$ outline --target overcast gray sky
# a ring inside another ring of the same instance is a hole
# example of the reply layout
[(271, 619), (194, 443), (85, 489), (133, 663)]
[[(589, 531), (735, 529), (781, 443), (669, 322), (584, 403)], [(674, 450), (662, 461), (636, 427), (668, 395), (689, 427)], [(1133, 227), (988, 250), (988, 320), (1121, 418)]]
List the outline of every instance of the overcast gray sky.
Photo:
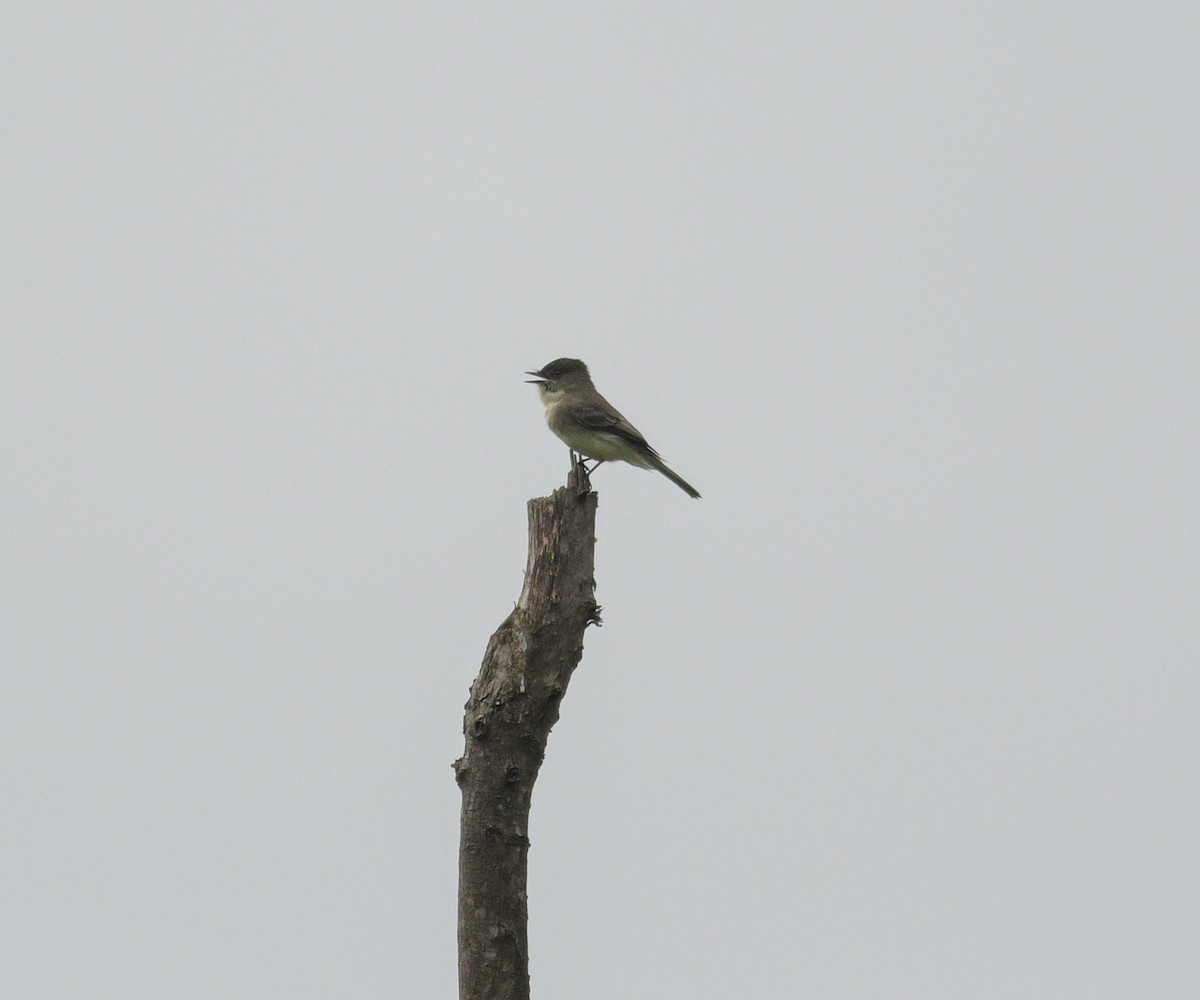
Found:
[(3, 614), (0, 624), (0, 994), (16, 999), (453, 997), (461, 709), (487, 640), (520, 593), (527, 499), (562, 485), (568, 466), (524, 372), (562, 355), (585, 358), (600, 388), (705, 497), (692, 502), (663, 478), (621, 465), (599, 470), (597, 581), (606, 624), (590, 634), (535, 794), (530, 878), (532, 983), (539, 998), (1189, 998), (1200, 995), (1198, 377), (1200, 373), (1200, 115), (1196, 4), (159, 4), (31, 4), (9, 14), (0, 45), (4, 113)]

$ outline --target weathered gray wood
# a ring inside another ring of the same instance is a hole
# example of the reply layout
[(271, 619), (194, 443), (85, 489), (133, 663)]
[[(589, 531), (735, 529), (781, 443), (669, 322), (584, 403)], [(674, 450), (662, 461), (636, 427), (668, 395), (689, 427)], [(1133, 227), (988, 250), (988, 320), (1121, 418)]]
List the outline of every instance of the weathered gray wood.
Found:
[(565, 487), (528, 503), (529, 547), (524, 587), (514, 610), (492, 636), (466, 706), (464, 722), (465, 753), (455, 764), (456, 778), (462, 792), (458, 929), (460, 1000), (528, 1000), (527, 893), (528, 820), (533, 786), (543, 759), (548, 735), (559, 715), (559, 705), (582, 654), (584, 628), (600, 622), (593, 575), (597, 499), (580, 464), (574, 467)]

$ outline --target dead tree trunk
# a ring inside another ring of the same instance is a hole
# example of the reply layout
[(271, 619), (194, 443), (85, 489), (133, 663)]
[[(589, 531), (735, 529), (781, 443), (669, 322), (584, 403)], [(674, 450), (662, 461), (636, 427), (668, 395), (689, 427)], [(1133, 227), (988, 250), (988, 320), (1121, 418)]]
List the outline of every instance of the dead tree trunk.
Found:
[(455, 763), (456, 779), (462, 792), (458, 926), (460, 1000), (528, 1000), (527, 895), (528, 820), (533, 786), (543, 759), (548, 735), (559, 715), (559, 705), (581, 656), (584, 629), (599, 622), (599, 609), (594, 599), (594, 538), (597, 501), (582, 466), (575, 465), (565, 487), (528, 503), (529, 547), (524, 586), (516, 607), (490, 638), (479, 675), (472, 686), (464, 715), (465, 754)]

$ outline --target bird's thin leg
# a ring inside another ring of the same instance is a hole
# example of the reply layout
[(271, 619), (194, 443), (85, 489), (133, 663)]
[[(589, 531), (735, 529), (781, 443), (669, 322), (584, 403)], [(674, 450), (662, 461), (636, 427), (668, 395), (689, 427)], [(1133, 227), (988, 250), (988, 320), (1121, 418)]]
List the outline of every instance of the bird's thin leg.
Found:
[[(587, 470), (587, 463), (589, 460), (586, 456), (571, 449), (570, 454), (572, 466), (578, 464), (583, 465)], [(605, 460), (591, 460), (596, 463), (587, 471), (594, 471)]]
[(606, 460), (591, 460), (595, 463), (589, 468), (587, 464), (588, 458), (584, 455), (575, 451), (574, 449), (569, 449), (572, 466), (579, 465), (583, 467), (585, 473), (589, 475)]

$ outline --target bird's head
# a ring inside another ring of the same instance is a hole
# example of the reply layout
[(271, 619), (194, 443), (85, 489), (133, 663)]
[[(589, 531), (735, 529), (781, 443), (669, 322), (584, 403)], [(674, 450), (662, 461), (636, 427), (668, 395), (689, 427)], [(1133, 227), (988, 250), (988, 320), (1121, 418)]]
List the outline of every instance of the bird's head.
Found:
[(556, 398), (563, 392), (574, 388), (592, 387), (592, 382), (586, 364), (580, 360), (569, 358), (559, 358), (547, 364), (539, 370), (525, 372), (538, 377), (527, 381), (531, 384), (536, 384), (543, 399)]

